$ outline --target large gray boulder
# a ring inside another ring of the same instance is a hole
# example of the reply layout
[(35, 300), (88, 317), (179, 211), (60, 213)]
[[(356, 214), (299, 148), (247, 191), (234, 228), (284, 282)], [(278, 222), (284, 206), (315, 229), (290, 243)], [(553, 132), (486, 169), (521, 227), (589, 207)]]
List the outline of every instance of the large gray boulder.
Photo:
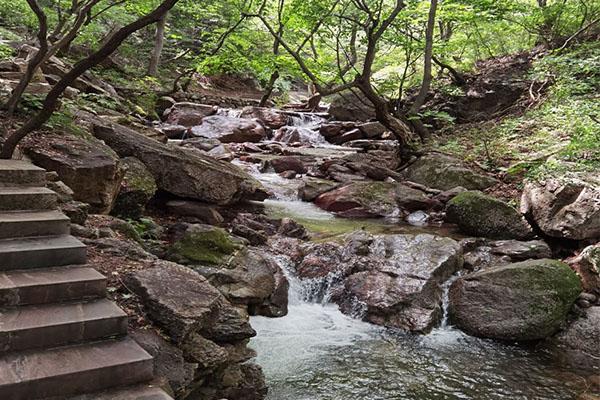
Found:
[[(462, 247), (453, 239), (426, 234), (414, 235), (372, 235), (362, 231), (356, 231), (339, 241), (301, 244), (289, 254), (297, 261), (295, 265), (297, 274), (310, 290), (304, 296), (309, 300), (321, 300), (327, 297), (339, 305), (342, 312), (375, 324), (423, 333), (430, 331), (442, 319), (442, 284), (462, 267)], [(287, 243), (286, 248), (294, 248)]]
[(467, 191), (458, 194), (449, 201), (447, 205), (446, 214), (447, 221), (457, 224), (461, 231), (469, 235), (478, 236), (494, 239), (516, 239), (521, 240), (533, 237), (533, 231), (522, 215), (514, 208), (498, 199), (489, 196), (477, 191)]
[(264, 200), (267, 195), (261, 184), (241, 169), (227, 162), (221, 161), (197, 152), (188, 151), (166, 145), (145, 137), (128, 128), (115, 124), (103, 124), (95, 123), (93, 127), (94, 135), (105, 142), (109, 146), (121, 157), (135, 157), (145, 164), (154, 177), (158, 188), (178, 196), (203, 201), (208, 203), (229, 204), (243, 200)]
[(61, 181), (72, 189), (74, 199), (91, 205), (91, 211), (97, 213), (109, 213), (118, 194), (125, 171), (116, 153), (109, 147), (91, 137), (84, 139), (69, 135), (50, 134), (28, 140), (23, 147), (25, 154), (37, 165), (48, 170), (57, 172)]
[(404, 174), (407, 180), (421, 184), (431, 188), (442, 190), (448, 190), (457, 187), (462, 187), (469, 190), (482, 190), (494, 185), (498, 182), (496, 179), (484, 174), (477, 172), (472, 169), (465, 166), (461, 161), (443, 154), (434, 153), (423, 156), (409, 166), (404, 172)]
[(433, 204), (427, 195), (421, 191), (397, 183), (379, 182), (354, 182), (322, 194), (315, 199), (315, 204), (325, 210), (334, 212), (341, 216), (350, 217), (368, 217), (389, 216), (400, 211), (408, 212), (428, 208)]
[(166, 123), (172, 125), (180, 125), (186, 127), (190, 127), (202, 124), (203, 118), (216, 114), (218, 110), (217, 106), (203, 104), (199, 104), (187, 102), (179, 102), (164, 111), (164, 117), (166, 117)]
[(521, 201), (521, 211), (530, 217), (545, 234), (553, 237), (580, 240), (600, 238), (600, 180), (598, 176), (580, 174), (565, 176), (561, 178), (550, 178), (544, 181), (536, 182), (528, 182), (525, 186)]
[(442, 284), (462, 267), (461, 249), (457, 242), (451, 239), (427, 234), (419, 235), (386, 235), (371, 237), (364, 237), (347, 243), (346, 250), (354, 250), (355, 256), (352, 272), (344, 282), (343, 294), (337, 299), (343, 311), (350, 314), (356, 311), (357, 304), (362, 310), (364, 319), (375, 324), (423, 333), (429, 332), (442, 318)]
[(263, 126), (259, 123), (250, 119), (240, 118), (218, 115), (215, 115), (203, 118), (202, 123), (192, 128), (192, 134), (199, 137), (211, 139), (217, 139), (223, 143), (259, 142), (266, 137), (266, 132)]
[(571, 308), (581, 291), (581, 285), (578, 277), (567, 265), (559, 261), (548, 259), (525, 261), (487, 269), (461, 277), (452, 284), (449, 294), (449, 314), (452, 322), (459, 328), (472, 335), (495, 339), (524, 341), (548, 338), (562, 327)]
[(329, 100), (330, 104), (328, 112), (335, 120), (344, 121), (366, 121), (375, 118), (375, 110), (371, 102), (358, 92), (344, 92), (333, 95)]

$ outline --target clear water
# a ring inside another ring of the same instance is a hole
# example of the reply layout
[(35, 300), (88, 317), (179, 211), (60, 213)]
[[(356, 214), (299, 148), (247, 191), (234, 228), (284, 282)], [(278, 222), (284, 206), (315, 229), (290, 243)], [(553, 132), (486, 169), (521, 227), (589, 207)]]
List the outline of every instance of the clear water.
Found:
[[(323, 290), (323, 282), (301, 282), (295, 277), (287, 259), (279, 255), (278, 261), (290, 282), (288, 315), (281, 318), (251, 317), (251, 323), (258, 335), (249, 344), (258, 352), (256, 362), (263, 367), (269, 387), (269, 400), (516, 400), (575, 400), (585, 387), (583, 377), (558, 362), (554, 356), (540, 349), (471, 337), (448, 325), (446, 315), (441, 326), (425, 336), (392, 331), (343, 315), (334, 304), (327, 304), (326, 295), (323, 304), (312, 302), (314, 291)], [(241, 165), (273, 192), (273, 197), (263, 203), (268, 214), (274, 217), (291, 217), (304, 225), (319, 239), (327, 239), (358, 229), (365, 229), (374, 233), (396, 233), (429, 232), (449, 236), (457, 236), (451, 228), (430, 226), (415, 227), (393, 218), (361, 220), (338, 218), (312, 204), (298, 201), (298, 181), (284, 179), (273, 173), (261, 173), (254, 165)], [(332, 148), (318, 147), (304, 150), (319, 155), (331, 154)], [(293, 124), (309, 128), (315, 121), (308, 118)]]

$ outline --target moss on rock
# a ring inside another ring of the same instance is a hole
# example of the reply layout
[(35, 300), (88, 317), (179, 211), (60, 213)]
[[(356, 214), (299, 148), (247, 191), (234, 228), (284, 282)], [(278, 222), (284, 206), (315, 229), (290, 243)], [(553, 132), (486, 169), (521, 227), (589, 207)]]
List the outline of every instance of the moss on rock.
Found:
[(566, 264), (557, 260), (543, 259), (526, 261), (488, 269), (459, 278), (450, 288), (450, 305), (449, 309), (452, 320), (458, 327), (469, 333), (479, 336), (507, 340), (534, 340), (546, 338), (555, 333), (564, 323), (573, 304), (581, 292), (581, 284), (577, 275)]
[(198, 263), (203, 264), (219, 264), (224, 262), (226, 258), (243, 247), (237, 242), (223, 229), (207, 225), (191, 225), (182, 236), (182, 238), (174, 243), (171, 249), (171, 255), (176, 261), (183, 262), (190, 264)]
[(533, 235), (532, 229), (520, 213), (515, 209), (509, 205), (497, 199), (478, 191), (467, 191), (459, 194), (449, 201), (446, 212), (447, 220), (450, 222), (456, 223), (463, 232), (470, 235), (479, 236), (495, 239), (530, 239)]

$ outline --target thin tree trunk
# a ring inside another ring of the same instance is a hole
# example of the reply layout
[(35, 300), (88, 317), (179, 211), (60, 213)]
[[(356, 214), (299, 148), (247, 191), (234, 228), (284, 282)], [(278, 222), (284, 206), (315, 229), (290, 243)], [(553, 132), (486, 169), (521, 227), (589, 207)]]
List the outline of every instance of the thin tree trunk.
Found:
[(98, 50), (79, 62), (55, 84), (44, 100), (41, 110), (27, 121), (24, 125), (9, 136), (6, 140), (0, 153), (0, 159), (11, 159), (15, 149), (19, 142), (31, 132), (42, 127), (52, 115), (58, 104), (59, 99), (68, 86), (89, 69), (99, 64), (110, 55), (133, 33), (151, 24), (155, 23), (167, 13), (179, 0), (164, 0), (161, 4), (150, 13), (143, 17), (125, 26), (118, 31)]
[(28, 62), (25, 74), (24, 74), (15, 88), (12, 92), (10, 97), (5, 105), (9, 116), (13, 115), (23, 94), (34, 76), (36, 71), (44, 60), (48, 52), (48, 48), (47, 29), (48, 29), (47, 18), (45, 14), (35, 0), (27, 0), (30, 7), (37, 17), (39, 26), (38, 33), (39, 48), (31, 60)]
[[(431, 0), (426, 30), (425, 41), (424, 64), (423, 79), (418, 95), (409, 110), (409, 116), (413, 117), (419, 112), (425, 101), (427, 95), (430, 89), (431, 83), (433, 78), (432, 73), (432, 60), (435, 22), (437, 7), (437, 0)], [(430, 132), (420, 119), (414, 117), (411, 123), (422, 141), (426, 139), (430, 136)]]
[(276, 69), (272, 74), (259, 103), (259, 107), (265, 107), (268, 103), (268, 101), (274, 89), (276, 81), (277, 81), (279, 77), (279, 73)]
[(437, 0), (431, 0), (425, 38), (424, 66), (423, 79), (419, 92), (415, 100), (410, 109), (409, 114), (417, 114), (424, 103), (432, 82), (432, 60), (435, 22), (437, 6)]
[(156, 77), (158, 74), (158, 68), (162, 52), (164, 45), (164, 36), (166, 24), (167, 14), (166, 14), (156, 23), (155, 43), (150, 59), (148, 67), (147, 75), (149, 76)]

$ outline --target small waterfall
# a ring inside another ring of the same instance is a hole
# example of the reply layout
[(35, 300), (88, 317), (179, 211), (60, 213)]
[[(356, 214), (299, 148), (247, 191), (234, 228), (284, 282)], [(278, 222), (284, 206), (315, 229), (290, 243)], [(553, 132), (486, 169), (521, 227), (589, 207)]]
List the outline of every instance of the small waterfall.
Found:
[(441, 325), (440, 323), (440, 328), (443, 329), (448, 328), (449, 324), (449, 317), (448, 313), (449, 301), (449, 291), (450, 287), (461, 275), (461, 271), (459, 271), (445, 282), (442, 287), (443, 291), (442, 304), (442, 312), (443, 310)]
[(301, 279), (296, 276), (294, 265), (291, 259), (285, 255), (276, 255), (273, 257), (287, 279), (289, 284), (288, 297), (288, 301), (290, 305), (300, 305), (304, 303), (317, 304), (329, 304), (331, 299), (331, 289), (341, 281), (341, 274), (331, 273), (322, 278), (306, 279)]

